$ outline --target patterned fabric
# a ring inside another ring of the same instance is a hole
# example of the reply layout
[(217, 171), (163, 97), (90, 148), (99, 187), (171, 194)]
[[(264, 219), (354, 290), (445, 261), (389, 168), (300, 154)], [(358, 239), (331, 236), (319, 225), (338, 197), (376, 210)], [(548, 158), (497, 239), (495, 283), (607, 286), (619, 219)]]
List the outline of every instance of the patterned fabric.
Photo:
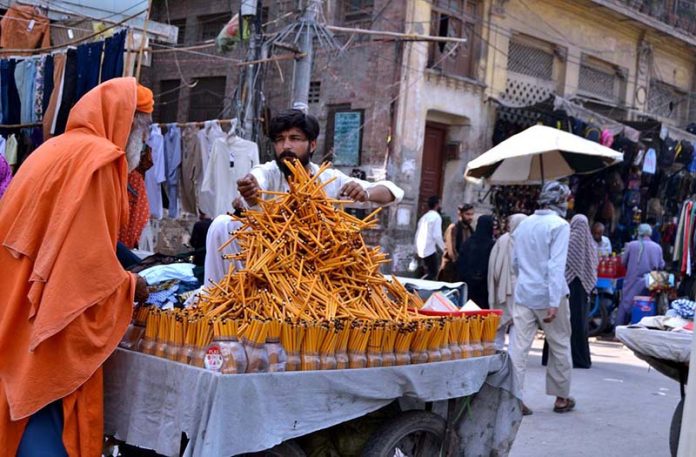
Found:
[(598, 259), (596, 245), (592, 237), (588, 220), (584, 215), (577, 215), (572, 218), (570, 225), (570, 232), (567, 261), (565, 274), (566, 280), (569, 284), (576, 278), (580, 279), (584, 290), (589, 294), (595, 286), (597, 278), (597, 273)]
[(557, 181), (551, 181), (544, 185), (540, 194), (538, 202), (541, 208), (548, 208), (556, 212), (559, 216), (564, 217), (567, 211), (567, 201), (571, 194), (569, 187)]
[(129, 173), (128, 180), (129, 212), (129, 217), (128, 224), (120, 229), (119, 240), (131, 250), (135, 247), (146, 224), (150, 215), (148, 201), (143, 174), (139, 170), (135, 170)]
[(33, 108), (35, 121), (39, 122), (43, 120), (43, 110), (44, 88), (44, 80), (45, 68), (47, 56), (42, 56), (41, 58), (37, 59), (35, 71), (34, 92)]
[(5, 159), (1, 154), (0, 157), (0, 199), (5, 192), (9, 184), (12, 177), (12, 171), (9, 165)]
[(696, 308), (696, 302), (689, 300), (685, 298), (681, 298), (674, 301), (670, 304), (670, 308), (680, 317), (687, 319), (693, 320)]

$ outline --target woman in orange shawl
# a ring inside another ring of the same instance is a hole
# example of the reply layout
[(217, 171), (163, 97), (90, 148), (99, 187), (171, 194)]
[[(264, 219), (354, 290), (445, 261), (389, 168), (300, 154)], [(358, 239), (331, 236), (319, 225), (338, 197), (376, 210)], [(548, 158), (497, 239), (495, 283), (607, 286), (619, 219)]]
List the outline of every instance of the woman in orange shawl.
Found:
[(120, 266), (116, 256), (116, 245), (119, 228), (128, 218), (127, 175), (137, 164), (149, 115), (152, 111), (152, 92), (138, 85), (134, 78), (116, 78), (98, 86), (81, 98), (70, 113), (65, 133), (46, 142), (25, 161), (0, 202), (0, 367), (0, 448), (4, 455), (31, 455), (38, 434), (43, 433), (39, 440), (48, 441), (56, 437), (40, 428), (46, 418), (53, 418), (58, 425), (52, 432), (60, 439), (50, 444), (51, 455), (100, 456), (103, 438), (103, 405), (102, 364), (115, 349), (131, 318), (134, 298), (142, 299), (143, 281)]

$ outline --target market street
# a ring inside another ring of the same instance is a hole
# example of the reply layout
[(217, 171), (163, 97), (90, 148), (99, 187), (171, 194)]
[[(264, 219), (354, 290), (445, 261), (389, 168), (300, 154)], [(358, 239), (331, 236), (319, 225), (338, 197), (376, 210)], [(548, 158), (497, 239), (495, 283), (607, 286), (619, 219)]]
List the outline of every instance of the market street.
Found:
[(591, 339), (592, 369), (573, 369), (571, 393), (577, 401), (576, 411), (565, 414), (554, 414), (551, 409), (553, 399), (544, 394), (545, 367), (541, 367), (541, 352), (543, 340), (536, 339), (530, 355), (526, 381), (526, 403), (535, 413), (531, 416), (525, 417), (518, 432), (510, 457), (535, 457), (539, 455), (577, 457), (603, 456), (620, 457), (636, 457), (641, 456), (660, 457), (669, 455), (669, 428), (673, 412), (679, 400), (679, 384), (652, 369), (621, 344)]

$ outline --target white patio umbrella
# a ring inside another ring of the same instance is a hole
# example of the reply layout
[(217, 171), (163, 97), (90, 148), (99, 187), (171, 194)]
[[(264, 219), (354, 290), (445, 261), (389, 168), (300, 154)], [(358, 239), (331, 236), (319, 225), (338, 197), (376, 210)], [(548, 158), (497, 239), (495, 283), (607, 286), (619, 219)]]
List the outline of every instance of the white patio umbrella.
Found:
[(493, 185), (536, 183), (563, 178), (575, 174), (589, 174), (623, 161), (623, 154), (609, 148), (564, 131), (546, 126), (536, 125), (504, 141), (470, 162), (464, 176), (468, 179), (484, 179), (486, 183)]

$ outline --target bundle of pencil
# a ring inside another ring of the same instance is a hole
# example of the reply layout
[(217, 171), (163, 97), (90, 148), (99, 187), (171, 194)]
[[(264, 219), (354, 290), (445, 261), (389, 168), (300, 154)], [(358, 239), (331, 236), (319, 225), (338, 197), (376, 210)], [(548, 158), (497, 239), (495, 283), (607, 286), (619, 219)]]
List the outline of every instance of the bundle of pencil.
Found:
[(484, 355), (491, 355), (495, 353), (495, 340), (500, 318), (498, 314), (493, 313), (486, 315), (483, 319), (482, 338), (483, 352)]
[(468, 321), (469, 321), (469, 341), (471, 352), (472, 357), (478, 357), (483, 355), (483, 348), (481, 342), (481, 338), (483, 330), (483, 322), (480, 316), (471, 316)]

